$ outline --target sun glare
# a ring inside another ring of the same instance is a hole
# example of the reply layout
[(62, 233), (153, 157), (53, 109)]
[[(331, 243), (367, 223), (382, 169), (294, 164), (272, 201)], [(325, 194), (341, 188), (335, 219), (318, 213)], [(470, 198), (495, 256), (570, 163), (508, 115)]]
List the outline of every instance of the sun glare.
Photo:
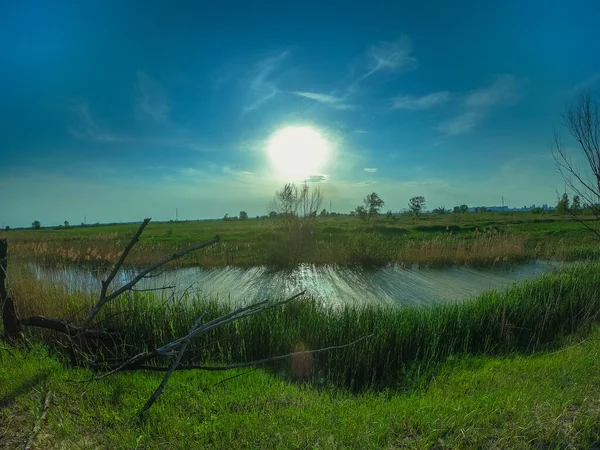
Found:
[(316, 130), (308, 126), (289, 126), (276, 131), (270, 138), (267, 145), (267, 151), (275, 170), (280, 177), (288, 181), (304, 181), (310, 176), (319, 173), (327, 159), (330, 147), (329, 142)]

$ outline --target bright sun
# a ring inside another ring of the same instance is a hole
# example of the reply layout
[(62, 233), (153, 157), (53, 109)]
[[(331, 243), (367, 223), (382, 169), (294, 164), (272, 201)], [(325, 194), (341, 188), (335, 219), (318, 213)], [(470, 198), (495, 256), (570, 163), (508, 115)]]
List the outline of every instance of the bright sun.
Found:
[(279, 176), (289, 181), (304, 181), (311, 175), (317, 174), (326, 161), (330, 147), (328, 141), (316, 130), (308, 126), (288, 126), (273, 133), (268, 142), (267, 150), (273, 165)]

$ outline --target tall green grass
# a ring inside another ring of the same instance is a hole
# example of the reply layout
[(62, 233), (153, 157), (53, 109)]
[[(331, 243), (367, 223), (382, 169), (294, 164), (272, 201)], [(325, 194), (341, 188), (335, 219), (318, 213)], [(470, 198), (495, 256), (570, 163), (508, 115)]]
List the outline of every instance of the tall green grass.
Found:
[[(347, 343), (367, 335), (373, 335), (351, 347), (318, 354), (302, 363), (310, 366), (310, 377), (313, 381), (332, 383), (354, 390), (369, 388), (405, 386), (424, 373), (433, 372), (439, 363), (456, 356), (485, 354), (494, 355), (528, 352), (551, 347), (571, 333), (584, 332), (596, 321), (600, 312), (600, 270), (596, 263), (576, 266), (561, 272), (551, 273), (501, 292), (489, 291), (472, 300), (450, 303), (432, 307), (392, 307), (379, 305), (334, 307), (321, 304), (308, 298), (295, 301), (283, 307), (270, 310), (261, 315), (226, 325), (190, 345), (184, 363), (224, 363), (249, 361), (286, 353), (299, 348), (314, 349)], [(207, 320), (229, 312), (232, 306), (199, 296), (189, 295), (169, 301), (144, 293), (137, 293), (121, 298), (104, 312), (103, 325), (120, 331), (132, 355), (142, 348), (153, 348), (185, 334), (195, 319), (204, 311), (208, 311)], [(20, 311), (27, 310), (27, 298), (15, 296)], [(272, 367), (285, 371), (291, 366), (288, 361)], [(75, 309), (73, 301), (64, 301), (70, 315)], [(56, 314), (61, 306), (55, 305), (53, 310)], [(82, 306), (91, 300), (80, 299)], [(20, 293), (20, 287), (14, 286), (15, 292)], [(58, 302), (55, 292), (52, 298)]]

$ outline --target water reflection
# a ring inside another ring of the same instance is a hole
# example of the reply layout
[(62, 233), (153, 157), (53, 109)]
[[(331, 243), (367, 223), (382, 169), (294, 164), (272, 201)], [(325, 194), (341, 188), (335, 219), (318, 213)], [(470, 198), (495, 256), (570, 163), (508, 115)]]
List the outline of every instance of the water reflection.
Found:
[[(231, 267), (210, 269), (194, 268), (181, 268), (163, 272), (141, 282), (137, 287), (148, 289), (170, 286), (169, 291), (182, 292), (187, 289), (191, 292), (227, 299), (237, 304), (259, 301), (270, 297), (281, 298), (298, 292), (304, 289), (311, 295), (324, 302), (338, 305), (349, 304), (380, 303), (398, 305), (430, 305), (442, 302), (473, 297), (485, 290), (506, 288), (516, 282), (537, 277), (549, 270), (561, 268), (565, 263), (538, 261), (504, 268), (477, 269), (465, 267), (457, 267), (440, 269), (388, 267), (373, 269), (351, 268), (327, 266), (302, 265), (292, 270), (270, 270), (264, 267), (244, 268)], [(101, 278), (107, 274), (75, 267), (49, 269), (41, 266), (32, 266), (37, 279), (68, 284), (70, 291), (99, 292)], [(129, 270), (121, 274), (121, 283), (130, 280), (137, 272)]]

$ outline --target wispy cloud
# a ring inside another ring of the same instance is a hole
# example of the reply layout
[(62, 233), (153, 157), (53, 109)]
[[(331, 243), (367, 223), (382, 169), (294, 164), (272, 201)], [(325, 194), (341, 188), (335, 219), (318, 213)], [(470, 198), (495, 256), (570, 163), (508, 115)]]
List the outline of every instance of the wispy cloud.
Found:
[(519, 89), (524, 82), (513, 75), (499, 75), (490, 86), (469, 92), (464, 98), (462, 102), (462, 112), (456, 117), (436, 127), (437, 130), (449, 136), (455, 136), (471, 132), (483, 121), (494, 107), (512, 104), (518, 100), (519, 94)]
[(451, 96), (448, 91), (440, 91), (421, 96), (401, 96), (397, 97), (392, 100), (392, 109), (418, 110), (424, 110), (446, 103), (450, 100)]
[(483, 118), (483, 114), (473, 111), (467, 111), (437, 127), (438, 130), (449, 136), (454, 136), (467, 133), (473, 130)]
[(378, 169), (376, 168), (364, 168), (364, 171), (371, 173), (373, 173), (377, 172)]
[(192, 136), (186, 137), (179, 134), (171, 133), (164, 133), (155, 137), (149, 137), (145, 136), (141, 137), (134, 134), (121, 134), (113, 131), (93, 115), (88, 103), (83, 100), (74, 104), (71, 109), (74, 115), (74, 122), (68, 129), (69, 133), (74, 137), (81, 140), (86, 141), (117, 144), (135, 143), (162, 146), (174, 148), (186, 149), (195, 151), (210, 152), (215, 150)]
[(600, 72), (591, 75), (585, 79), (574, 88), (575, 92), (583, 89), (588, 89), (600, 82)]
[(247, 91), (248, 104), (243, 108), (243, 112), (247, 113), (257, 109), (263, 104), (280, 93), (278, 86), (276, 81), (272, 79), (272, 74), (279, 69), (289, 53), (289, 51), (285, 51), (275, 56), (267, 58), (259, 62), (255, 67), (248, 83), (248, 93)]
[(137, 112), (143, 116), (147, 116), (159, 122), (164, 122), (168, 121), (171, 108), (167, 97), (161, 85), (142, 70), (138, 70), (135, 85), (137, 93)]
[(292, 94), (313, 100), (327, 105), (333, 108), (341, 110), (348, 110), (355, 109), (354, 105), (349, 104), (345, 103), (346, 97), (339, 97), (327, 94), (311, 92), (303, 92), (297, 91)]
[(131, 137), (120, 135), (109, 130), (99, 124), (92, 114), (87, 102), (78, 102), (71, 107), (71, 109), (75, 116), (75, 124), (69, 127), (69, 132), (75, 137), (79, 139), (84, 139), (98, 142), (113, 143), (135, 142), (135, 139)]
[(489, 107), (514, 102), (517, 98), (517, 78), (512, 75), (501, 75), (488, 87), (470, 92), (465, 99), (465, 105), (468, 107)]
[(408, 70), (418, 67), (418, 59), (412, 55), (413, 51), (412, 40), (407, 36), (401, 36), (398, 40), (391, 42), (382, 42), (370, 47), (367, 51), (367, 71), (357, 81), (361, 81), (381, 71), (393, 72), (401, 70)]
[(304, 181), (308, 183), (316, 183), (325, 182), (329, 180), (329, 175), (323, 174), (316, 174), (310, 176), (305, 180)]

